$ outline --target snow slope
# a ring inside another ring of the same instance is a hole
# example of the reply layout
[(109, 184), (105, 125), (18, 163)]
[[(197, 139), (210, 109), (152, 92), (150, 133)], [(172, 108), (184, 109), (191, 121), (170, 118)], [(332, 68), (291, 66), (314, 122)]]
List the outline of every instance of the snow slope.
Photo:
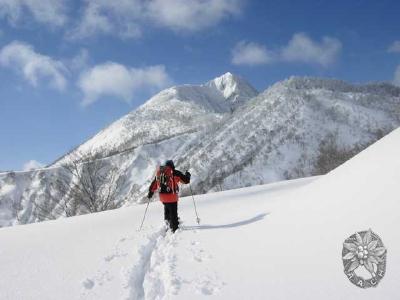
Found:
[[(145, 206), (137, 206), (84, 216), (0, 229), (0, 290), (4, 299), (202, 299), (206, 296), (213, 299), (397, 299), (400, 276), (400, 260), (398, 183), (400, 179), (400, 130), (399, 128), (327, 175), (317, 178), (308, 178), (197, 196), (196, 200), (202, 223), (196, 226), (191, 198), (182, 198), (180, 204), (180, 214), (184, 221), (184, 229), (173, 236), (163, 231), (161, 224), (162, 209), (159, 203), (151, 203), (143, 231), (137, 232)], [(342, 259), (342, 244), (350, 234), (370, 228), (380, 236), (388, 250), (387, 273), (377, 288), (363, 290), (350, 283), (343, 272)]]

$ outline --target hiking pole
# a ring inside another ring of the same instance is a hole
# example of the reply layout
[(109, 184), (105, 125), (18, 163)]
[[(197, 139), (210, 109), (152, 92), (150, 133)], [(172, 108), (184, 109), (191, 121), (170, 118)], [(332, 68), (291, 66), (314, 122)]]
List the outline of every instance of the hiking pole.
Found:
[(192, 198), (193, 200), (194, 207), (196, 216), (196, 220), (198, 225), (200, 224), (200, 219), (197, 212), (197, 209), (193, 194), (192, 189), (190, 183), (189, 185), (190, 189)]
[(144, 215), (139, 229), (137, 230), (140, 231), (141, 231), (145, 218), (145, 217), (147, 213), (148, 208), (150, 203), (150, 198), (148, 198), (148, 200)]

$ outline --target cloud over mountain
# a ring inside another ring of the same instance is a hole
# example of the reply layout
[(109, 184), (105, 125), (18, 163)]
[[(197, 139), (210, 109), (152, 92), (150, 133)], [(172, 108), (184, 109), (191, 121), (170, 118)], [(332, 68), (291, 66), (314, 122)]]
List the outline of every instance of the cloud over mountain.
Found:
[(66, 0), (0, 0), (0, 17), (7, 19), (8, 22), (14, 26), (26, 19), (27, 16), (25, 15), (26, 11), (33, 19), (39, 23), (52, 25), (53, 26), (61, 26), (65, 24), (67, 20), (66, 9)]
[(258, 65), (270, 63), (274, 60), (273, 53), (267, 50), (266, 46), (251, 42), (241, 41), (235, 45), (232, 51), (232, 63), (236, 65)]
[(67, 83), (65, 76), (67, 69), (63, 63), (50, 57), (37, 52), (35, 50), (30, 44), (18, 41), (14, 41), (1, 49), (0, 54), (0, 64), (1, 66), (10, 68), (23, 75), (23, 77), (35, 87), (39, 85), (39, 82), (43, 82), (48, 79), (50, 86), (58, 90), (62, 90), (66, 87)]
[(84, 95), (83, 105), (88, 105), (93, 103), (103, 96), (110, 96), (118, 98), (128, 102), (132, 100), (135, 94), (139, 90), (148, 90), (152, 91), (160, 89), (168, 85), (171, 81), (171, 80), (165, 69), (165, 67), (161, 65), (151, 66), (143, 68), (130, 68), (114, 62), (108, 62), (103, 64), (97, 65), (82, 74), (78, 82), (78, 85)]
[(190, 0), (154, 0), (148, 2), (145, 8), (149, 18), (152, 21), (176, 31), (196, 31), (213, 26), (226, 18), (240, 14), (242, 6), (242, 1), (238, 0), (208, 0), (204, 1)]
[(304, 33), (296, 33), (289, 42), (287, 46), (282, 49), (281, 56), (284, 61), (293, 62), (298, 62), (316, 64), (326, 67), (334, 63), (337, 57), (341, 50), (342, 46), (341, 42), (338, 39), (326, 36), (322, 38), (321, 42), (316, 41), (312, 40), (309, 36)]
[(113, 1), (97, 0), (85, 1), (85, 3), (80, 20), (69, 34), (71, 38), (79, 39), (99, 35), (114, 35), (124, 39), (141, 37), (143, 29), (148, 26), (156, 26), (169, 29), (178, 32), (194, 32), (214, 26), (224, 19), (240, 14), (243, 0), (207, 0), (203, 1), (195, 0), (155, 0), (147, 1), (139, 0), (125, 1), (119, 0)]
[(320, 42), (314, 40), (304, 33), (295, 33), (292, 37), (288, 44), (277, 49), (273, 50), (268, 50), (264, 45), (252, 42), (246, 42), (242, 41), (236, 44), (232, 51), (232, 63), (236, 65), (246, 65), (251, 66), (271, 63), (275, 62), (298, 63), (302, 63), (322, 66), (323, 67), (327, 67), (335, 63), (342, 49), (342, 43), (337, 39), (332, 37), (324, 36)]

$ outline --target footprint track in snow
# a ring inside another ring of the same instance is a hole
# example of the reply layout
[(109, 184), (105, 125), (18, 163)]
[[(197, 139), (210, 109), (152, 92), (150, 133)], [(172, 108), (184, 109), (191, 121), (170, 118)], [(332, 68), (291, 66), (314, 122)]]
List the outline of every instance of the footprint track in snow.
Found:
[(177, 260), (176, 255), (173, 250), (177, 244), (178, 234), (174, 234), (168, 233), (165, 238), (156, 247), (152, 255), (149, 268), (144, 279), (143, 285), (145, 293), (145, 299), (164, 299), (171, 295), (178, 293), (181, 285), (181, 278), (177, 275), (176, 268), (176, 264)]
[(163, 299), (172, 294), (176, 294), (179, 289), (181, 282), (180, 278), (176, 274), (175, 270), (176, 266), (176, 257), (173, 251), (177, 241), (177, 235), (166, 232), (164, 227), (157, 231), (147, 236), (147, 241), (138, 249), (139, 258), (133, 268), (127, 272), (125, 276), (127, 280), (125, 287), (129, 290), (126, 299)]
[(209, 275), (202, 275), (195, 279), (194, 286), (195, 293), (205, 295), (213, 295), (219, 292), (225, 284), (225, 283), (221, 281), (216, 273)]
[(214, 295), (218, 293), (226, 283), (221, 280), (216, 272), (213, 267), (212, 261), (213, 257), (210, 253), (203, 248), (200, 241), (196, 240), (186, 241), (187, 244), (184, 248), (186, 252), (185, 254), (187, 258), (187, 262), (192, 261), (192, 269), (183, 282), (189, 285), (191, 290), (196, 294), (204, 295), (205, 296)]
[[(204, 295), (212, 295), (219, 292), (224, 284), (218, 277), (218, 275), (209, 268), (212, 256), (203, 249), (199, 241), (182, 239), (181, 231), (174, 234), (166, 231), (165, 227), (160, 228), (151, 233), (142, 233), (131, 238), (127, 237), (119, 239), (113, 251), (103, 258), (102, 267), (91, 277), (87, 278), (81, 282), (84, 289), (82, 295), (83, 299), (89, 294), (102, 294), (98, 287), (105, 286), (110, 281), (119, 280), (123, 299), (148, 300), (167, 299), (178, 294), (183, 285), (188, 285), (194, 293)], [(185, 252), (187, 258), (198, 272), (192, 275), (186, 274), (188, 278), (182, 278), (177, 271), (177, 245), (183, 243), (179, 248)], [(114, 269), (123, 262), (125, 264), (117, 272), (109, 272), (112, 265)], [(126, 244), (127, 240), (135, 241), (140, 244)]]
[(88, 277), (81, 281), (82, 291), (80, 297), (82, 299), (94, 299), (99, 297), (95, 296), (99, 293), (101, 294), (101, 289), (99, 290), (100, 287), (105, 287), (110, 282), (114, 280), (119, 280), (120, 278), (117, 273), (112, 271), (112, 269), (116, 269), (121, 263), (120, 259), (129, 260), (128, 254), (129, 254), (126, 248), (121, 245), (127, 241), (133, 241), (135, 237), (123, 237), (118, 240), (110, 254), (106, 256), (100, 261), (98, 270), (91, 276)]

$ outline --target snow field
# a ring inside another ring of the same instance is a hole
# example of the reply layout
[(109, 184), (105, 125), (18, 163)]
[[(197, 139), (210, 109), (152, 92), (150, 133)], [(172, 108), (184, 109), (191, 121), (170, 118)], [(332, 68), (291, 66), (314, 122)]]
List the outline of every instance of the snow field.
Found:
[[(143, 230), (137, 231), (144, 212), (145, 206), (135, 206), (101, 213), (42, 223), (0, 229), (0, 283), (1, 299), (147, 299), (308, 299), (398, 299), (398, 288), (400, 280), (399, 199), (400, 165), (400, 129), (397, 129), (343, 165), (322, 177), (308, 178), (203, 195), (195, 197), (202, 224), (197, 226), (191, 197), (181, 198), (179, 205), (179, 215), (184, 221), (182, 229), (172, 236), (162, 225), (162, 205), (157, 202), (150, 205)], [(344, 240), (352, 234), (370, 228), (379, 235), (388, 251), (386, 274), (377, 287), (364, 290), (353, 285), (343, 272), (342, 249)]]
[[(184, 228), (174, 235), (165, 232), (162, 219), (162, 206), (159, 202), (151, 203), (142, 232), (137, 231), (144, 212), (144, 206), (137, 206), (84, 216), (0, 229), (0, 276), (8, 279), (0, 281), (1, 299), (166, 299), (173, 298), (184, 299), (208, 296), (217, 296), (225, 289), (226, 283), (214, 266), (218, 258), (206, 248), (213, 239), (217, 247), (224, 252), (233, 250), (225, 248), (222, 237), (228, 231), (235, 236), (238, 229), (263, 220), (265, 216), (258, 213), (258, 209), (253, 205), (253, 210), (246, 213), (249, 217), (241, 218), (244, 212), (234, 204), (243, 203), (242, 199), (248, 192), (250, 197), (258, 197), (266, 192), (271, 195), (278, 194), (277, 190), (285, 189), (289, 183), (283, 183), (199, 196), (196, 199), (200, 216), (205, 223), (198, 226), (195, 222), (192, 199), (188, 197), (181, 199), (179, 209), (181, 218), (187, 220), (184, 224)], [(300, 184), (291, 182), (293, 186)]]

